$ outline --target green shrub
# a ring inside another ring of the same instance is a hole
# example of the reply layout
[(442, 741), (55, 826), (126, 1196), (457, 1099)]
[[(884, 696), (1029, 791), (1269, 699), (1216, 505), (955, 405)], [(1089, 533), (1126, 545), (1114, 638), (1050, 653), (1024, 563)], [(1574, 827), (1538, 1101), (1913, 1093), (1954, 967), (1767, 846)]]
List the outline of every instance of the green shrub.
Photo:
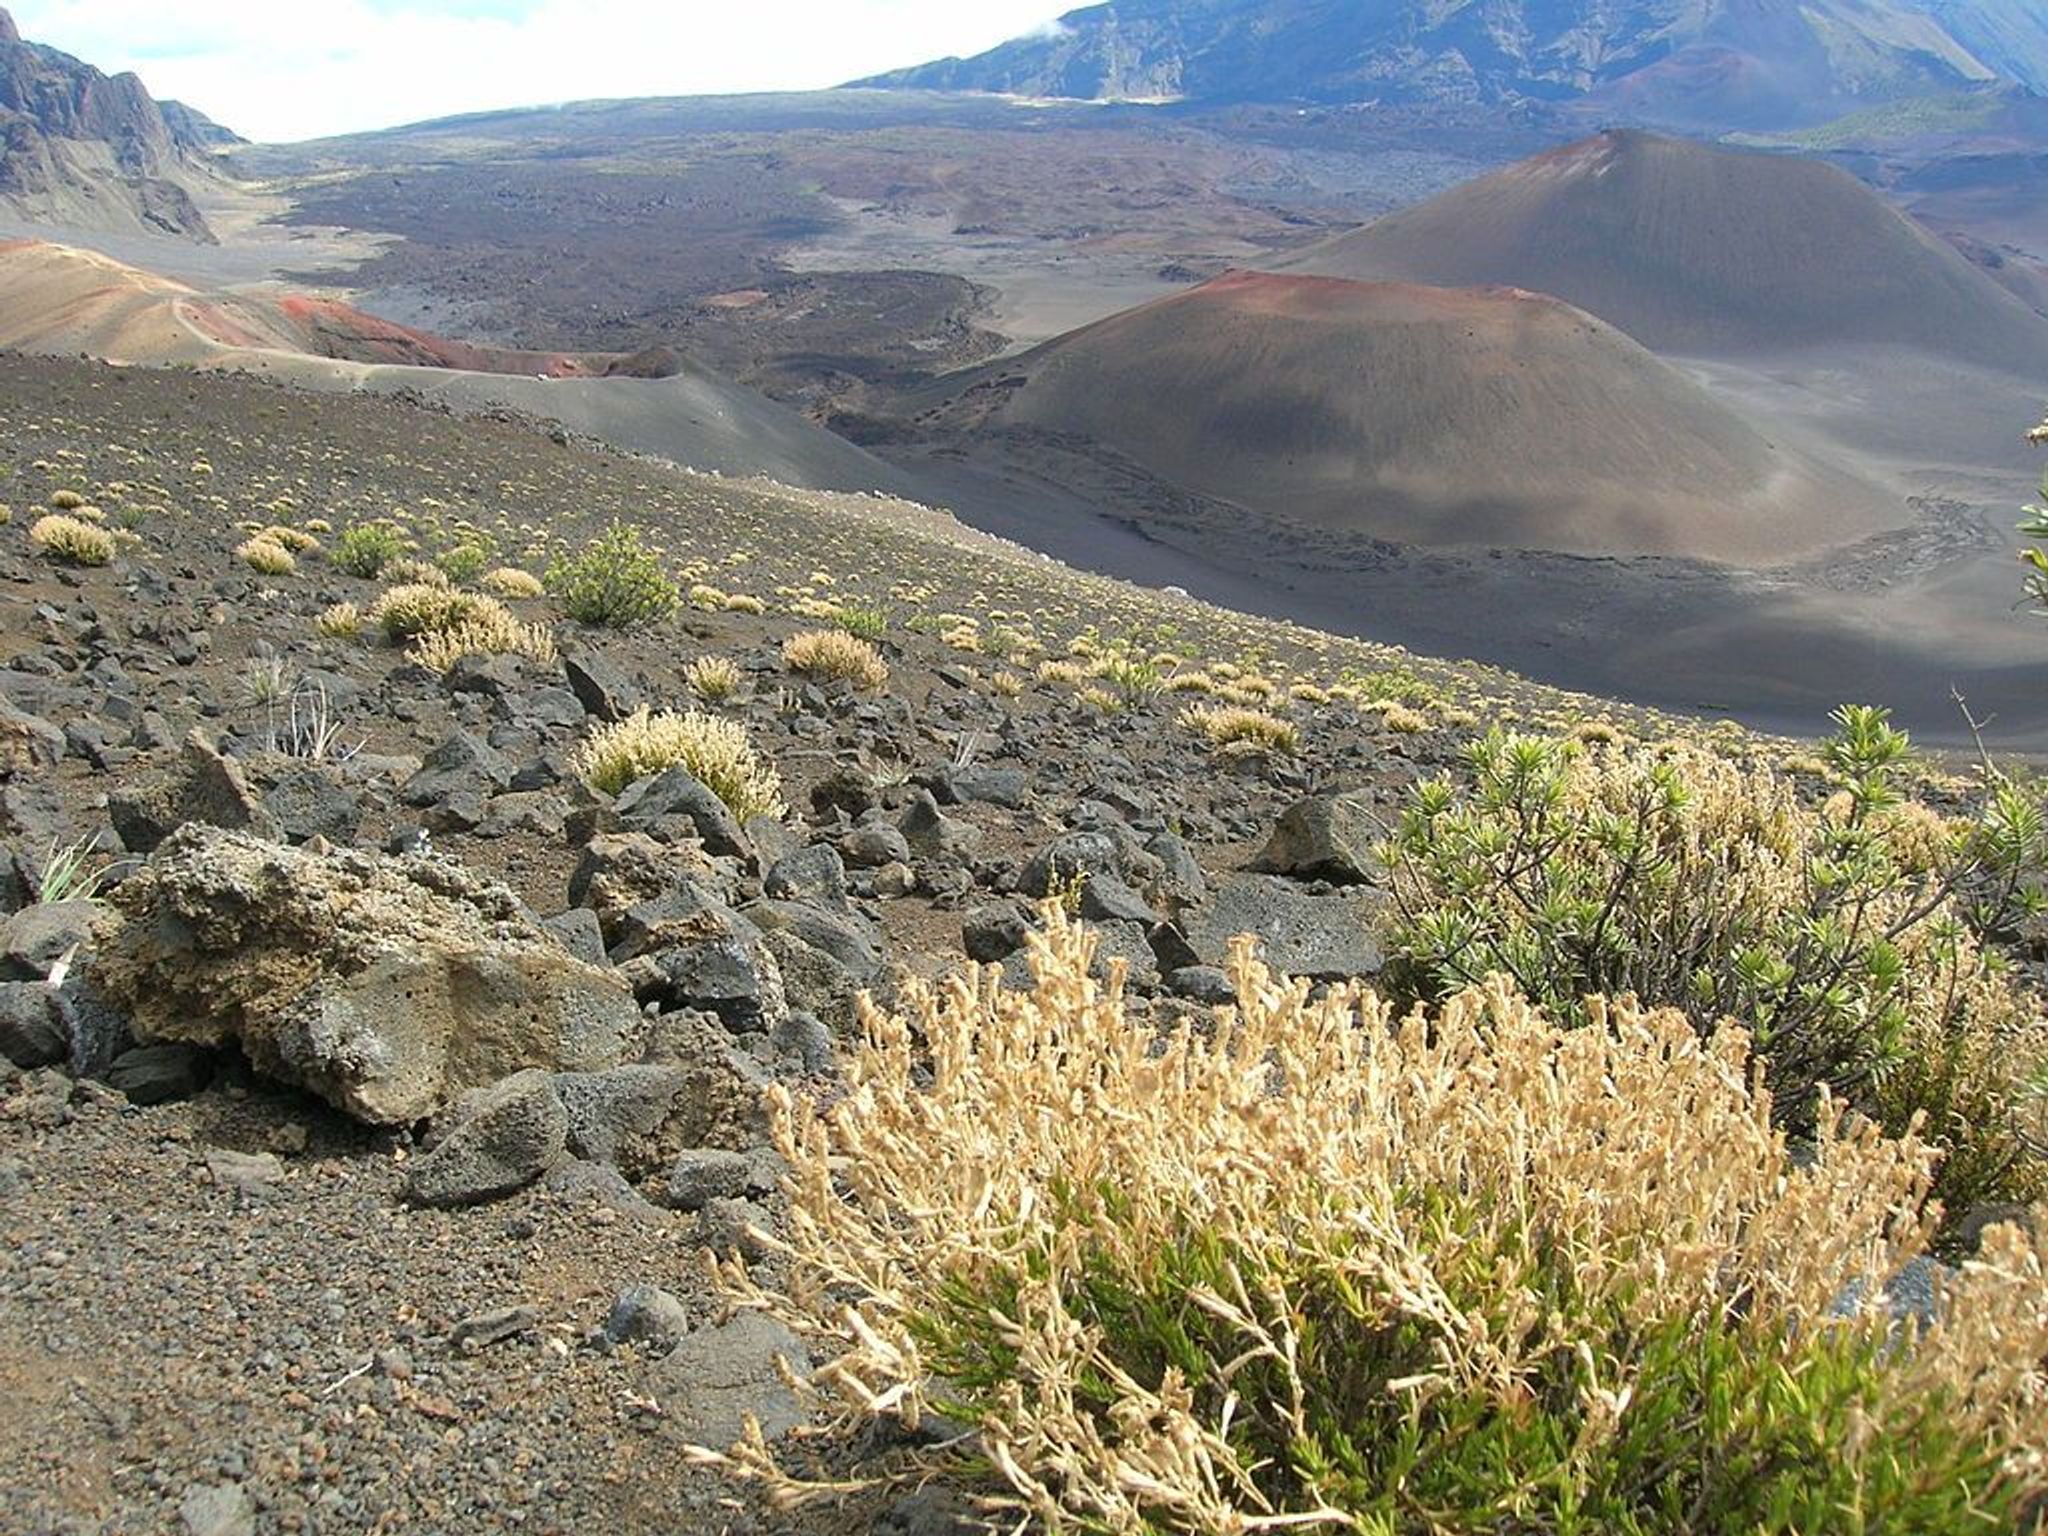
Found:
[(496, 554), (494, 542), (481, 536), (474, 536), (451, 546), (440, 553), (434, 562), (453, 583), (466, 584), (474, 581), (490, 569)]
[(1823, 755), (1840, 789), (1824, 807), (1807, 807), (1785, 780), (1689, 749), (1628, 751), (1494, 731), (1471, 748), (1469, 788), (1443, 778), (1422, 784), (1382, 854), (1391, 871), (1394, 902), (1389, 982), (1406, 996), (1438, 1000), (1500, 973), (1562, 1019), (1584, 1018), (1582, 999), (1598, 993), (1683, 1009), (1703, 1032), (1731, 1016), (1753, 1029), (1780, 1121), (1797, 1135), (1809, 1132), (1825, 1089), (1902, 1130), (1917, 1110), (1931, 1114), (1930, 1132), (1957, 1153), (1943, 1169), (1942, 1193), (1957, 1214), (1976, 1199), (2027, 1195), (2040, 1186), (2040, 1161), (2023, 1153), (2031, 1109), (2023, 1081), (2044, 1056), (2043, 1027), (1976, 938), (1971, 891), (2010, 891), (1996, 869), (2039, 859), (2039, 824), (2004, 790), (1976, 825), (1951, 825), (1900, 798), (1909, 745), (1878, 710), (1845, 709)]
[(595, 626), (627, 630), (656, 622), (671, 614), (681, 601), (678, 586), (665, 572), (658, 554), (644, 545), (637, 528), (617, 522), (579, 554), (555, 560), (546, 574), (545, 587), (573, 620)]
[[(981, 1497), (997, 1528), (1153, 1536), (1325, 1530), (1381, 1536), (1547, 1536), (2006, 1532), (2048, 1476), (2039, 1394), (2048, 1384), (2048, 1246), (2007, 1225), (1945, 1296), (1950, 1320), (1921, 1334), (1896, 1329), (1877, 1283), (1925, 1241), (1929, 1147), (1821, 1115), (1811, 1158), (1794, 1155), (1759, 1107), (1739, 1029), (1702, 1038), (1682, 1013), (1595, 1006), (1576, 1030), (1549, 1021), (1500, 983), (1407, 1017), (1365, 991), (1277, 981), (1235, 946), (1236, 1009), (1160, 1038), (1127, 1015), (1121, 989), (1092, 980), (1095, 938), (1050, 903), (1024, 995), (972, 981), (908, 985), (900, 1013), (872, 1012), (830, 1100), (771, 1097), (791, 1212), (763, 1284), (734, 1256), (719, 1268), (726, 1296), (825, 1341), (813, 1394), (856, 1436), (882, 1420), (901, 1457), (877, 1474), (952, 1481)], [(709, 1462), (799, 1492), (758, 1432)]]
[(386, 522), (355, 524), (343, 531), (334, 545), (332, 559), (334, 566), (345, 574), (367, 579), (377, 578), (392, 563), (404, 557), (407, 551), (407, 542), (401, 531)]
[(1160, 667), (1148, 660), (1118, 653), (1105, 661), (1096, 674), (1113, 691), (1124, 708), (1141, 707), (1159, 696), (1165, 690), (1165, 677)]
[(832, 621), (837, 627), (854, 636), (871, 641), (881, 639), (887, 632), (889, 625), (888, 613), (879, 608), (860, 606), (840, 606), (832, 613)]

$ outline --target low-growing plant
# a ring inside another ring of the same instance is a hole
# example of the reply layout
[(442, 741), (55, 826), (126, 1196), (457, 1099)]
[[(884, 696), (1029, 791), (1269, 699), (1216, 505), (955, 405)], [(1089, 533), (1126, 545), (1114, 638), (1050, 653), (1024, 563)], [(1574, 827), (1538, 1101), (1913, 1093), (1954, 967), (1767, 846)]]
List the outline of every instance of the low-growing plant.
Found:
[(625, 719), (596, 728), (576, 756), (576, 771), (592, 788), (611, 795), (642, 779), (679, 765), (705, 785), (743, 821), (762, 816), (778, 818), (785, 814), (779, 774), (755, 750), (743, 725), (699, 712), (654, 714), (644, 707)]
[(494, 599), (483, 595), (430, 584), (410, 583), (387, 589), (372, 606), (369, 617), (394, 642), (409, 641), (423, 634), (444, 632), (472, 622), (512, 621), (509, 613)]
[(822, 630), (801, 632), (788, 638), (782, 648), (783, 659), (792, 669), (812, 678), (827, 682), (846, 681), (863, 690), (876, 690), (886, 685), (890, 671), (875, 645), (843, 631)]
[(294, 554), (306, 553), (320, 549), (319, 540), (309, 532), (281, 524), (272, 524), (260, 530), (254, 537), (267, 540)]
[(39, 904), (97, 900), (115, 872), (115, 861), (99, 853), (99, 834), (93, 833), (65, 845), (52, 844), (47, 851), (34, 881), (34, 900)]
[(55, 491), (48, 499), (48, 505), (59, 512), (73, 512), (88, 505), (86, 496), (75, 490), (66, 488)]
[(495, 604), (478, 611), (447, 628), (421, 633), (408, 648), (408, 659), (433, 672), (445, 674), (467, 655), (517, 655), (551, 666), (559, 657), (553, 636), (545, 625), (520, 621)]
[(680, 601), (677, 587), (664, 570), (660, 556), (644, 544), (638, 527), (616, 522), (578, 554), (560, 557), (549, 566), (544, 585), (569, 617), (581, 623), (605, 628), (630, 629), (656, 623), (673, 612)]
[(359, 606), (352, 602), (338, 602), (323, 610), (315, 619), (314, 626), (318, 633), (329, 638), (353, 640), (360, 636), (364, 623), (364, 616)]
[(1986, 953), (1974, 930), (2020, 897), (2018, 870), (2040, 859), (2039, 815), (2002, 790), (1973, 829), (1939, 830), (1898, 795), (1909, 745), (1878, 710), (1851, 709), (1823, 752), (1840, 790), (1827, 807), (1809, 808), (1785, 780), (1690, 748), (1621, 750), (1495, 731), (1471, 747), (1469, 788), (1444, 777), (1423, 783), (1384, 849), (1394, 897), (1390, 982), (1410, 997), (1441, 999), (1498, 972), (1564, 1021), (1584, 1017), (1583, 997), (1625, 994), (1685, 1011), (1703, 1033), (1730, 1016), (1752, 1027), (1782, 1123), (1804, 1136), (1828, 1093), (1901, 1130), (1924, 1113), (1929, 1136), (1949, 1150), (1939, 1190), (1956, 1216), (1983, 1199), (2027, 1198), (2042, 1187), (2042, 1161), (2028, 1151), (2038, 1117), (2023, 1084), (2048, 1056), (2048, 1028)]
[(391, 586), (407, 586), (416, 585), (444, 589), (452, 588), (453, 584), (443, 569), (432, 562), (407, 555), (387, 563), (381, 574), (384, 581)]
[[(2048, 610), (2048, 474), (2044, 474), (2040, 491), (2042, 503), (2025, 506), (2019, 532), (2029, 545), (2022, 552), (2022, 559), (2030, 567), (2025, 584), (2026, 597), (2037, 606)], [(2048, 419), (2028, 433), (2028, 441), (2037, 446), (2048, 446)]]
[(275, 700), (266, 707), (265, 748), (272, 752), (312, 762), (344, 762), (358, 754), (364, 743), (362, 738), (347, 742), (345, 729), (324, 683), (302, 679), (295, 681), (280, 708)]
[(515, 567), (503, 566), (489, 571), (483, 575), (479, 583), (482, 590), (498, 598), (508, 600), (523, 600), (539, 598), (546, 594), (542, 581), (527, 571)]
[(709, 702), (723, 702), (735, 696), (743, 686), (744, 676), (738, 665), (726, 656), (708, 655), (697, 658), (684, 666), (683, 673), (685, 682), (697, 696)]
[(260, 574), (272, 576), (290, 575), (296, 568), (296, 560), (290, 551), (267, 536), (256, 536), (236, 547), (235, 555), (241, 562)]
[(79, 567), (102, 567), (112, 562), (117, 548), (114, 537), (104, 530), (70, 515), (55, 513), (40, 517), (29, 529), (29, 541), (47, 557), (59, 563)]
[(408, 546), (404, 534), (396, 527), (386, 522), (370, 522), (348, 526), (338, 538), (332, 550), (332, 564), (343, 573), (360, 578), (374, 579), (384, 574), (386, 567), (406, 555)]
[(1394, 703), (1386, 706), (1382, 711), (1381, 718), (1383, 726), (1388, 730), (1398, 734), (1419, 734), (1429, 729), (1429, 717), (1418, 710), (1402, 704)]
[(1294, 723), (1260, 710), (1234, 705), (1195, 706), (1181, 713), (1180, 722), (1200, 734), (1213, 749), (1230, 754), (1272, 754), (1286, 756), (1296, 755), (1300, 749), (1299, 729)]
[(1124, 709), (1141, 707), (1159, 696), (1164, 687), (1164, 675), (1159, 667), (1148, 660), (1120, 654), (1108, 658), (1098, 669), (1097, 675), (1105, 686), (1114, 691)]
[(451, 545), (436, 556), (434, 562), (453, 583), (460, 585), (475, 581), (487, 571), (496, 553), (494, 543), (479, 537), (471, 537)]
[[(829, 1102), (769, 1090), (790, 1209), (763, 1277), (731, 1255), (715, 1271), (728, 1299), (800, 1329), (829, 1359), (803, 1389), (845, 1434), (882, 1433), (904, 1450), (873, 1473), (883, 1485), (957, 1484), (1006, 1529), (1195, 1536), (1326, 1530), (1393, 1536), (1511, 1531), (1523, 1535), (2009, 1531), (2048, 1481), (2048, 1247), (2016, 1225), (1991, 1230), (1980, 1263), (1938, 1283), (1938, 1321), (1900, 1328), (1882, 1284), (1928, 1240), (1923, 1204), (1935, 1150), (1824, 1108), (1802, 1155), (1774, 1131), (1739, 1028), (1702, 1036), (1682, 1013), (1593, 1004), (1583, 1028), (1560, 1027), (1497, 980), (1424, 1016), (1344, 985), (1322, 994), (1268, 974), (1242, 939), (1230, 958), (1237, 1006), (1161, 1038), (1126, 1014), (1119, 967), (1095, 980), (1095, 936), (1049, 903), (1030, 946), (1035, 983), (1019, 994), (988, 977), (909, 983), (899, 1012), (864, 1008), (864, 1031)], [(830, 1497), (849, 1486), (805, 1483), (752, 1427), (736, 1447), (692, 1458), (763, 1481), (789, 1501)]]
[(288, 662), (280, 655), (266, 646), (261, 648), (243, 663), (239, 677), (243, 699), (249, 706), (266, 708), (282, 701), (289, 695), (294, 685), (294, 675)]
[(889, 626), (889, 615), (881, 608), (852, 605), (838, 605), (832, 615), (832, 622), (839, 628), (852, 635), (870, 641), (879, 640), (886, 634)]

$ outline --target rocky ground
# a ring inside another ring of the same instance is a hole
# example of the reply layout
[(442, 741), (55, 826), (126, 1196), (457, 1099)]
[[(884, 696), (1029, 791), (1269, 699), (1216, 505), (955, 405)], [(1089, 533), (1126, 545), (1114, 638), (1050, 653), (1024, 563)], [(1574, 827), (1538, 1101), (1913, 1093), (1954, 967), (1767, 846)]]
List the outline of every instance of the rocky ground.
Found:
[[(0, 1203), (0, 1530), (31, 1532), (720, 1532), (816, 1530), (685, 1464), (685, 1444), (729, 1442), (746, 1412), (795, 1421), (774, 1357), (803, 1365), (802, 1341), (718, 1310), (699, 1277), (704, 1256), (774, 1222), (776, 1171), (758, 1109), (769, 1081), (827, 1095), (857, 997), (976, 960), (1015, 967), (1038, 898), (1074, 900), (1158, 1021), (1216, 1000), (1227, 939), (1254, 930), (1286, 970), (1331, 978), (1376, 970), (1371, 842), (1412, 783), (1497, 719), (1605, 735), (1669, 731), (1672, 722), (1071, 573), (911, 506), (703, 478), (573, 443), (517, 419), (459, 421), (400, 401), (301, 396), (257, 384), (9, 357), (0, 378), (0, 779)], [(443, 676), (374, 640), (322, 635), (317, 616), (380, 591), (307, 548), (291, 573), (259, 575), (233, 553), (252, 529), (280, 524), (325, 540), (369, 517), (392, 517), (429, 556), (472, 541), (533, 572), (621, 516), (656, 537), (694, 602), (645, 632), (583, 631), (536, 598), (512, 605), (560, 643), (556, 661), (468, 657)], [(638, 707), (693, 705), (686, 665), (728, 657), (741, 686), (719, 704), (781, 773), (788, 815), (742, 823), (685, 774), (597, 794), (571, 765), (589, 731)], [(1194, 671), (1296, 726), (1295, 755), (1213, 755), (1161, 680)], [(781, 643), (838, 612), (872, 614), (890, 679), (867, 692), (792, 672)], [(72, 570), (37, 553), (26, 529), (53, 501), (85, 500), (125, 539), (113, 564)], [(87, 838), (108, 882), (96, 900), (38, 901), (56, 852)], [(947, 1512), (918, 1503), (847, 1516), (857, 1529), (948, 1530)]]

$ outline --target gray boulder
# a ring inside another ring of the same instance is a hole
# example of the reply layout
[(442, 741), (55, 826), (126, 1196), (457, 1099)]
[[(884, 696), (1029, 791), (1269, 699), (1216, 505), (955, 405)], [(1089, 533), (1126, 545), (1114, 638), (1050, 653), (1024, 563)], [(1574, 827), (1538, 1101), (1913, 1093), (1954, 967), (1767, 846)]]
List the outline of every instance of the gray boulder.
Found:
[(483, 1202), (512, 1194), (534, 1182), (565, 1157), (570, 1120), (546, 1072), (530, 1068), (476, 1094), (457, 1107), (458, 1122), (429, 1151), (414, 1159), (407, 1169), (407, 1197), (415, 1203), (438, 1207), (453, 1207)]
[(339, 772), (316, 763), (287, 761), (265, 765), (262, 804), (286, 840), (299, 844), (319, 835), (336, 844), (351, 844), (359, 833), (363, 812), (359, 795), (341, 782)]
[(691, 1330), (690, 1314), (682, 1302), (670, 1292), (655, 1285), (630, 1286), (616, 1298), (604, 1324), (604, 1335), (614, 1343), (631, 1343), (647, 1346), (651, 1352), (665, 1352), (675, 1347)]
[(757, 1311), (740, 1311), (722, 1323), (690, 1333), (652, 1369), (650, 1394), (662, 1403), (668, 1423), (685, 1442), (721, 1449), (738, 1442), (750, 1416), (759, 1422), (763, 1434), (772, 1439), (807, 1421), (801, 1402), (783, 1378), (782, 1365), (799, 1377), (809, 1374), (812, 1360), (802, 1342), (787, 1327)]
[(1342, 884), (1368, 883), (1374, 879), (1377, 865), (1374, 847), (1383, 830), (1373, 811), (1373, 803), (1369, 795), (1353, 793), (1330, 796), (1311, 796), (1298, 801), (1284, 813), (1251, 868), (1258, 871)]
[(1181, 931), (1189, 953), (1184, 962), (1221, 968), (1227, 961), (1231, 940), (1242, 933), (1258, 938), (1264, 961), (1277, 972), (1325, 981), (1375, 976), (1385, 961), (1372, 933), (1381, 905), (1372, 892), (1353, 889), (1315, 897), (1285, 879), (1250, 874), (1230, 880), (1200, 907), (1183, 917)]
[(630, 828), (648, 833), (667, 843), (692, 835), (713, 855), (747, 856), (751, 851), (746, 835), (729, 808), (716, 794), (682, 767), (675, 767), (626, 787), (617, 798), (614, 809)]
[(0, 923), (0, 978), (41, 981), (49, 976), (56, 965), (75, 951), (82, 955), (90, 948), (94, 929), (103, 912), (98, 902), (87, 900), (70, 900), (29, 905)]
[(687, 1059), (621, 1066), (604, 1072), (561, 1074), (554, 1079), (555, 1091), (569, 1117), (568, 1145), (576, 1157), (617, 1167), (635, 1180), (657, 1174), (684, 1148), (747, 1133), (735, 1128), (735, 1118), (747, 1118), (746, 1106), (758, 1098), (759, 1090), (734, 1067), (724, 1040), (708, 1040)]
[(280, 833), (276, 819), (261, 803), (238, 764), (220, 754), (203, 733), (195, 729), (186, 739), (173, 762), (137, 783), (117, 788), (109, 794), (107, 813), (126, 850), (139, 854), (150, 853), (181, 826), (197, 823), (275, 839)]
[(39, 1068), (65, 1061), (69, 1054), (69, 1037), (60, 1009), (56, 991), (42, 982), (0, 981), (0, 1055), (22, 1068)]
[(828, 845), (818, 844), (807, 847), (780, 859), (768, 870), (763, 883), (765, 894), (771, 898), (841, 910), (848, 906), (846, 869), (840, 853)]
[(433, 806), (465, 796), (481, 800), (509, 784), (512, 776), (511, 764), (499, 751), (465, 732), (456, 731), (426, 755), (419, 770), (407, 780), (400, 794), (405, 804), (415, 807)]
[(43, 772), (56, 765), (65, 756), (66, 732), (48, 721), (21, 709), (4, 695), (0, 693), (0, 779)]
[(191, 1098), (205, 1088), (214, 1070), (213, 1052), (187, 1043), (167, 1042), (134, 1047), (116, 1056), (105, 1073), (108, 1084), (136, 1104), (147, 1107)]

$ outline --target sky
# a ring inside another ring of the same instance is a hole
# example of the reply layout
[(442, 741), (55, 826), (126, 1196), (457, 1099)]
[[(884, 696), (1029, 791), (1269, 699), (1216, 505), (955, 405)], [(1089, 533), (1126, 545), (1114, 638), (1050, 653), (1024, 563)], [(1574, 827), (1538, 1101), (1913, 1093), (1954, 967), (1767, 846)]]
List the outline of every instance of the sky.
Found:
[(1080, 0), (224, 0), (2, 0), (27, 40), (55, 46), (111, 73), (133, 69), (156, 97), (180, 99), (248, 138), (276, 142), (377, 128), (475, 110), (583, 99), (817, 88), (946, 55), (972, 53), (1045, 27)]

